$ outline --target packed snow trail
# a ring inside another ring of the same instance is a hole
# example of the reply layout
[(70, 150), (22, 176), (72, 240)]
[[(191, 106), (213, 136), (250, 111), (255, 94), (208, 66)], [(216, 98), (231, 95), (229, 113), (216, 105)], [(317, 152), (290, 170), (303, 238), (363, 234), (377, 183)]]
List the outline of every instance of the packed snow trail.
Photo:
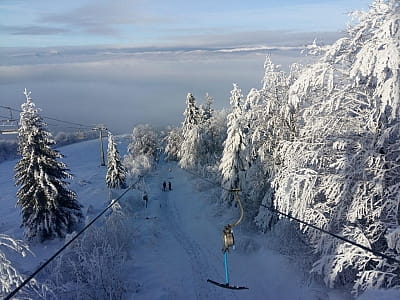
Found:
[[(161, 202), (167, 203), (165, 207), (161, 209), (161, 214), (167, 225), (169, 230), (173, 235), (175, 239), (185, 251), (185, 253), (188, 258), (192, 270), (191, 275), (187, 276), (188, 280), (192, 282), (193, 288), (197, 299), (224, 299), (222, 293), (214, 287), (210, 287), (206, 282), (207, 276), (214, 275), (216, 274), (215, 269), (209, 264), (207, 256), (196, 241), (197, 236), (195, 232), (188, 232), (186, 228), (182, 226), (183, 224), (179, 209), (177, 208), (177, 204), (175, 200), (180, 198), (173, 198), (173, 192), (163, 192), (161, 196)], [(181, 191), (182, 185), (178, 183), (175, 183), (177, 191)], [(173, 178), (168, 177), (168, 179), (173, 180)], [(181, 201), (185, 201), (185, 199), (181, 199)]]

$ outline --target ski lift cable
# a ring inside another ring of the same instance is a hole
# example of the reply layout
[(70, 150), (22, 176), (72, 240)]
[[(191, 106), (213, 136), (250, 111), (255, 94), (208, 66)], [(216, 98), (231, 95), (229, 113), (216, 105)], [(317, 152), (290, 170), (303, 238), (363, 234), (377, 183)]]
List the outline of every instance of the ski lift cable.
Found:
[(52, 261), (63, 251), (71, 244), (84, 232), (96, 221), (109, 209), (123, 197), (129, 191), (135, 188), (136, 184), (140, 181), (140, 177), (136, 182), (129, 186), (119, 197), (115, 199), (101, 212), (90, 222), (82, 229), (69, 241), (62, 247), (52, 256), (46, 261), (37, 269), (26, 279), (5, 298), (3, 300), (9, 300), (17, 293), (37, 275), (41, 271)]
[[(400, 260), (393, 257), (367, 247), (341, 236), (324, 229), (311, 224), (300, 219), (292, 216), (288, 214), (282, 212), (272, 207), (266, 206), (262, 204), (260, 205), (264, 207), (269, 210), (273, 213), (280, 215), (297, 222), (307, 226), (336, 238), (357, 247), (362, 249), (375, 255), (383, 258), (393, 263), (396, 263), (400, 265)], [(227, 190), (227, 189), (218, 184), (207, 179), (202, 176), (186, 170), (182, 169), (187, 172), (214, 185), (220, 189)]]
[(228, 189), (224, 187), (223, 187), (219, 184), (200, 175), (185, 169), (181, 168), (182, 170), (186, 172), (202, 179), (202, 180), (207, 182), (217, 187), (226, 191), (230, 192), (234, 191), (232, 189)]
[(94, 127), (92, 126), (91, 126), (79, 123), (67, 121), (61, 120), (59, 119), (46, 116), (43, 116), (43, 118), (50, 120), (51, 120), (67, 124), (76, 125), (82, 127), (89, 128), (87, 129), (91, 129)]
[(329, 235), (333, 237), (348, 243), (352, 245), (362, 249), (375, 255), (386, 259), (389, 261), (396, 263), (400, 265), (400, 260), (397, 259), (380, 252), (367, 247), (336, 234), (326, 230), (318, 227), (302, 220), (285, 213), (282, 212), (272, 207), (270, 207), (266, 206), (262, 204), (260, 205), (264, 207), (276, 214), (278, 214), (302, 224)]
[[(67, 121), (44, 115), (41, 115), (42, 117), (46, 119), (55, 121), (67, 124), (76, 125), (78, 126), (92, 129), (93, 126), (87, 125), (88, 124), (83, 124), (75, 122)], [(0, 105), (1, 109), (2, 108), (10, 109), (11, 111), (22, 112), (22, 110)]]

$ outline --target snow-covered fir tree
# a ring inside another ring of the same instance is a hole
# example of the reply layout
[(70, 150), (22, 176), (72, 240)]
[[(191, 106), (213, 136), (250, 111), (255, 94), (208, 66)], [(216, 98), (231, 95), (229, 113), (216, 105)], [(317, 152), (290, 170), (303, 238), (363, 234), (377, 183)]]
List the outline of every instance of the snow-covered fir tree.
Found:
[(227, 136), (227, 119), (228, 111), (224, 110), (219, 111), (213, 110), (212, 116), (209, 121), (208, 134), (210, 138), (209, 143), (208, 162), (210, 166), (216, 165), (217, 170), (223, 152), (224, 146), (224, 142)]
[(193, 169), (198, 165), (198, 159), (200, 156), (199, 149), (199, 145), (201, 137), (201, 131), (199, 127), (201, 120), (200, 110), (197, 106), (195, 97), (189, 92), (186, 99), (186, 108), (184, 112), (185, 119), (182, 124), (182, 132), (183, 140), (179, 152), (179, 165), (184, 168), (188, 168)]
[(201, 105), (200, 110), (201, 108), (201, 116), (202, 120), (208, 120), (213, 116), (214, 110), (212, 106), (214, 100), (207, 92), (204, 101), (204, 105)]
[(22, 157), (18, 162), (15, 168), (16, 172), (15, 176), (16, 180), (16, 184), (20, 186), (17, 195), (18, 200), (17, 203), (21, 208), (22, 216), (22, 224), (26, 238), (31, 239), (35, 238), (41, 241), (58, 237), (63, 237), (68, 233), (74, 230), (81, 220), (82, 216), (81, 207), (76, 198), (76, 194), (67, 188), (68, 182), (65, 180), (71, 178), (69, 171), (64, 163), (58, 160), (63, 156), (58, 152), (50, 147), (55, 143), (52, 136), (45, 128), (46, 125), (40, 115), (38, 110), (32, 101), (29, 93), (25, 89), (26, 102), (21, 106), (22, 110), (19, 123), (19, 152)]
[(200, 127), (197, 125), (184, 133), (184, 138), (180, 148), (179, 155), (180, 159), (179, 164), (182, 168), (193, 169), (197, 168), (199, 164), (199, 160), (202, 155), (200, 147), (202, 143), (202, 136), (203, 132)]
[(252, 188), (250, 197), (254, 199), (261, 198), (256, 200), (256, 204), (261, 202), (256, 220), (256, 224), (264, 231), (270, 228), (276, 221), (276, 214), (271, 213), (268, 207), (273, 207), (273, 201), (274, 195), (271, 184), (274, 178), (276, 171), (280, 166), (280, 159), (278, 154), (279, 144), (283, 141), (290, 141), (295, 132), (295, 109), (289, 102), (289, 88), (298, 76), (299, 70), (301, 66), (297, 64), (292, 65), (288, 74), (284, 72), (277, 66), (273, 64), (270, 56), (267, 56), (264, 65), (265, 73), (262, 81), (263, 85), (260, 91), (253, 92), (253, 95), (249, 94), (247, 102), (250, 108), (247, 114), (248, 121), (251, 126), (251, 143), (253, 147), (252, 155), (254, 161), (248, 175), (249, 181), (256, 182), (257, 188)]
[(181, 167), (185, 168), (189, 168), (204, 176), (212, 176), (216, 181), (220, 180), (218, 168), (223, 149), (223, 143), (226, 138), (226, 110), (216, 111), (212, 108), (213, 99), (210, 95), (206, 94), (205, 103), (198, 108), (194, 96), (189, 92), (186, 101), (186, 106), (184, 114), (185, 118), (181, 128), (172, 129), (165, 139), (166, 144), (165, 151), (168, 159), (177, 159)]
[(185, 110), (183, 114), (185, 118), (184, 119), (182, 126), (182, 133), (184, 137), (193, 127), (199, 123), (200, 119), (199, 109), (197, 105), (196, 104), (196, 100), (192, 93), (188, 93), (186, 99), (186, 106)]
[(197, 143), (198, 161), (198, 170), (201, 174), (206, 175), (207, 169), (215, 165), (220, 157), (221, 150), (217, 149), (222, 147), (222, 143), (218, 143), (219, 130), (216, 126), (216, 119), (218, 117), (214, 110), (212, 106), (213, 102), (213, 98), (207, 93), (204, 100), (205, 104), (200, 106), (200, 121), (198, 125), (198, 139)]
[(226, 116), (225, 112), (217, 112), (211, 109), (212, 114), (208, 116), (207, 113), (204, 119), (198, 126), (198, 140), (197, 144), (198, 162), (198, 172), (205, 176), (211, 175), (209, 171), (211, 168), (212, 170), (217, 168), (221, 159), (223, 150), (223, 143), (226, 138)]
[[(264, 116), (260, 114), (263, 103), (262, 92), (254, 88), (253, 87), (248, 94), (244, 102), (244, 109), (242, 118), (247, 130), (244, 143), (247, 147), (248, 159), (248, 168), (246, 172), (246, 183), (242, 186), (245, 186), (243, 192), (246, 196), (244, 204), (246, 211), (246, 215), (249, 220), (253, 220), (257, 213), (265, 194), (270, 190), (269, 169), (269, 164), (264, 164), (259, 153), (261, 150), (261, 143), (254, 138), (255, 133), (260, 130), (260, 123)], [(262, 215), (262, 220), (266, 221), (266, 216)]]
[(224, 148), (223, 153), (219, 167), (222, 177), (222, 185), (226, 190), (223, 191), (222, 197), (222, 201), (226, 203), (232, 204), (233, 198), (233, 194), (227, 190), (237, 189), (244, 190), (246, 172), (249, 166), (249, 155), (248, 151), (249, 149), (245, 143), (246, 137), (246, 133), (248, 129), (243, 119), (243, 96), (237, 84), (234, 84), (231, 93), (230, 101), (232, 112), (228, 115), (227, 132), (227, 137), (224, 143)]
[(126, 171), (121, 161), (120, 155), (115, 142), (114, 137), (110, 131), (108, 135), (107, 164), (106, 183), (109, 188), (126, 188)]

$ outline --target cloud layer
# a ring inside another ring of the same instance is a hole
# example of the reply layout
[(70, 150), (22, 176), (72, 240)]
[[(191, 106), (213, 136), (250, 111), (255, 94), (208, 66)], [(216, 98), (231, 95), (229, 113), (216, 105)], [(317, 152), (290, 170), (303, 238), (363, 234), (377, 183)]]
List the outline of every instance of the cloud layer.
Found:
[(23, 101), (22, 91), (25, 87), (32, 90), (33, 99), (46, 114), (76, 122), (89, 124), (104, 123), (110, 128), (119, 132), (129, 132), (133, 125), (140, 123), (150, 123), (161, 126), (181, 123), (187, 93), (192, 92), (200, 103), (207, 92), (215, 98), (215, 107), (220, 108), (229, 106), (229, 93), (234, 82), (239, 84), (245, 94), (251, 87), (260, 88), (263, 75), (263, 63), (267, 54), (271, 54), (275, 63), (286, 65), (299, 60), (301, 47), (260, 46), (256, 47), (237, 48), (227, 47), (207, 49), (182, 48), (150, 49), (114, 48), (7, 49), (0, 50), (0, 87), (2, 91), (1, 103), (17, 108)]

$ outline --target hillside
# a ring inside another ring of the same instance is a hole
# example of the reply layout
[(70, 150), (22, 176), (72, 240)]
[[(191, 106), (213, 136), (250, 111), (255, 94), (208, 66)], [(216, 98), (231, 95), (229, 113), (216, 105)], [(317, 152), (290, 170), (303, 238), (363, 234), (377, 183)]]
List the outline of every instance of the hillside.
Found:
[[(133, 190), (120, 200), (120, 205), (129, 221), (123, 224), (133, 230), (133, 238), (128, 241), (130, 254), (124, 262), (122, 278), (127, 289), (124, 298), (131, 299), (226, 299), (230, 298), (245, 299), (346, 299), (345, 294), (336, 290), (329, 290), (310, 279), (308, 273), (300, 268), (302, 256), (283, 255), (274, 250), (280, 242), (275, 240), (277, 236), (260, 235), (252, 232), (240, 225), (235, 230), (236, 249), (229, 254), (230, 280), (233, 285), (244, 285), (250, 290), (234, 291), (220, 288), (208, 283), (207, 278), (224, 283), (223, 255), (221, 249), (221, 233), (224, 225), (234, 222), (238, 216), (238, 209), (234, 207), (224, 213), (215, 203), (215, 196), (220, 190), (200, 178), (190, 175), (175, 164), (162, 161), (152, 173), (145, 178), (145, 188), (149, 194), (148, 208), (146, 210), (141, 192)], [(84, 210), (90, 219), (108, 204), (108, 191), (104, 182), (105, 168), (99, 166), (98, 141), (94, 140), (63, 147), (59, 150), (65, 155), (64, 160), (75, 176), (71, 183), (71, 188), (77, 192), (79, 201), (84, 205)], [(1, 232), (17, 239), (23, 239), (20, 223), (19, 208), (15, 206), (15, 193), (17, 189), (13, 184), (13, 168), (15, 161), (0, 163), (1, 215)], [(29, 275), (37, 266), (63, 245), (63, 241), (56, 240), (42, 244), (35, 244), (30, 247), (34, 254), (23, 258), (15, 257), (17, 268)], [(172, 182), (172, 190), (164, 192), (161, 189), (163, 180)], [(42, 282), (51, 271), (45, 269), (39, 277)], [(104, 217), (95, 224), (103, 233)], [(121, 140), (119, 147), (122, 151), (126, 148), (126, 142)], [(113, 191), (114, 199), (122, 191)]]

